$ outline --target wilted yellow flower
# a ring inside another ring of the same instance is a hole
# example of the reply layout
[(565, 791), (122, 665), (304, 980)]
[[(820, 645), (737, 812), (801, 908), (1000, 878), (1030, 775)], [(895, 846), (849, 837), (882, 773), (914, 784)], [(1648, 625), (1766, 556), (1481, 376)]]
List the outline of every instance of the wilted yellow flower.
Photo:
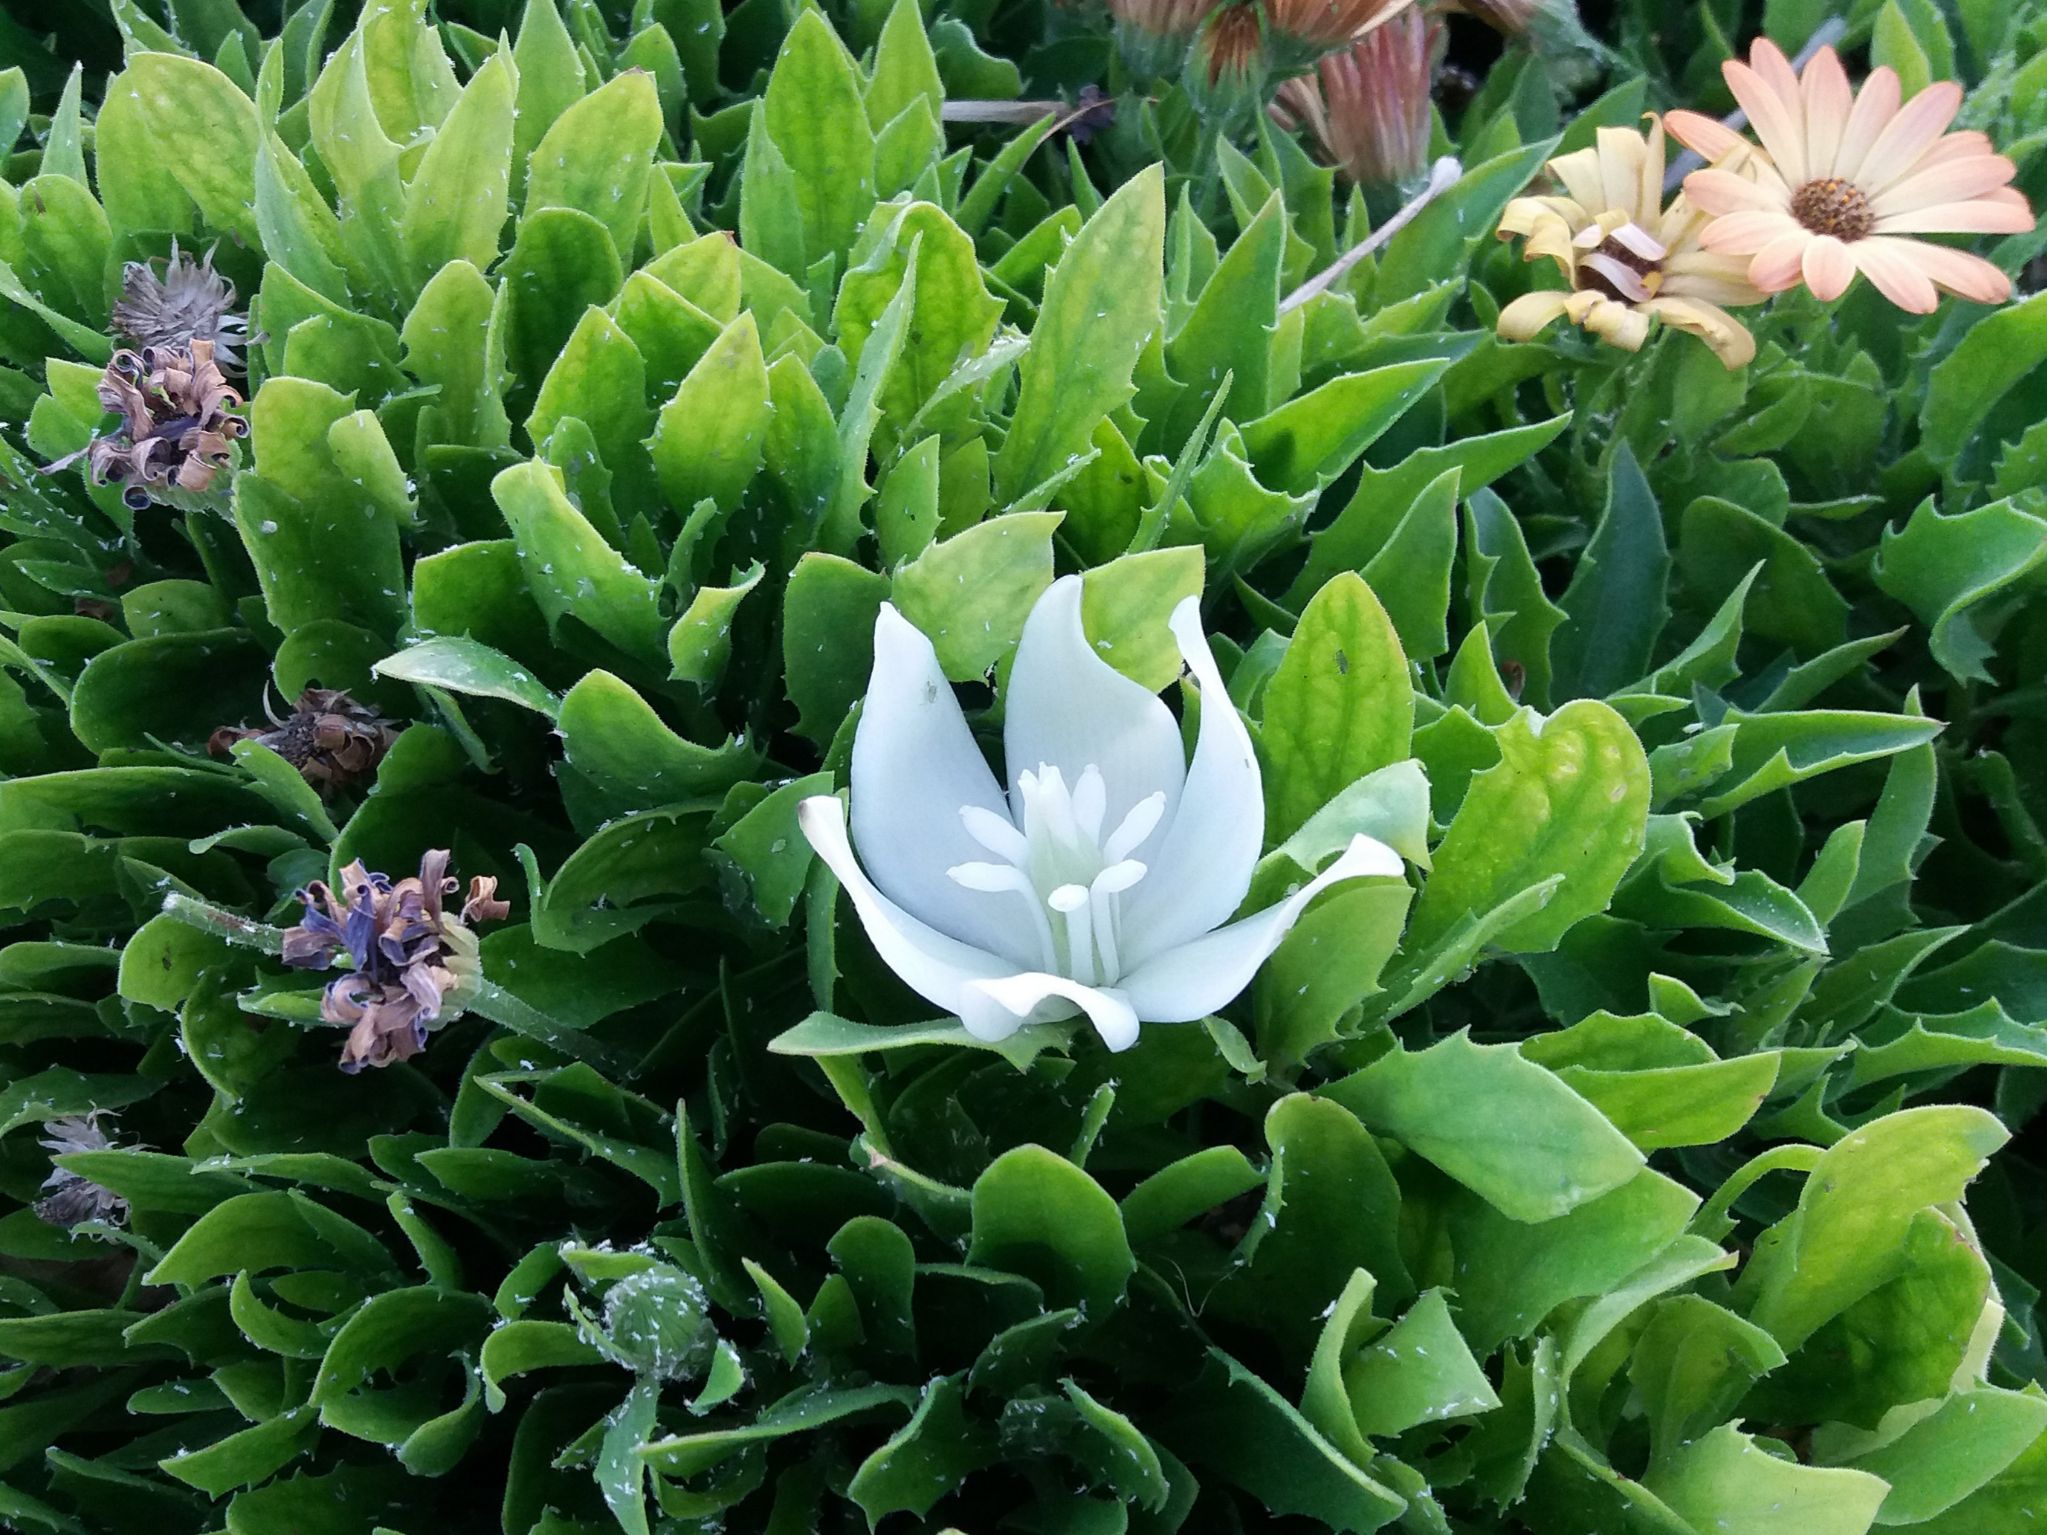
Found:
[(1758, 304), (1765, 296), (1747, 280), (1744, 261), (1704, 249), (1699, 238), (1707, 219), (1680, 195), (1664, 206), (1665, 142), (1661, 123), (1652, 117), (1646, 134), (1623, 128), (1600, 129), (1594, 147), (1552, 159), (1548, 168), (1561, 184), (1563, 194), (1517, 198), (1507, 206), (1498, 229), (1501, 238), (1526, 237), (1526, 259), (1551, 258), (1568, 278), (1570, 288), (1529, 293), (1509, 304), (1499, 317), (1498, 332), (1509, 339), (1528, 340), (1561, 317), (1626, 350), (1639, 350), (1655, 320), (1701, 337), (1730, 369), (1744, 366), (1756, 355), (1753, 337), (1724, 307)]
[(1391, 21), (1396, 16), (1412, 8), (1416, 0), (1267, 0), (1266, 12), (1271, 28), (1280, 37), (1319, 50), (1337, 48)]

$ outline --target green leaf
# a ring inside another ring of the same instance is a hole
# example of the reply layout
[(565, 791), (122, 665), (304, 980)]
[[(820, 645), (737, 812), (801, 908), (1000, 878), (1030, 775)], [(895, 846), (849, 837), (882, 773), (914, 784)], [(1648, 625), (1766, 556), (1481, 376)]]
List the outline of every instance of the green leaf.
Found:
[(1888, 1490), (1879, 1478), (1858, 1471), (1807, 1466), (1769, 1453), (1730, 1423), (1677, 1450), (1645, 1479), (1645, 1486), (1696, 1528), (1724, 1531), (1728, 1535), (1778, 1535), (1788, 1518), (1809, 1535), (1866, 1535)]
[(684, 739), (669, 729), (635, 690), (608, 672), (595, 670), (588, 673), (564, 696), (557, 719), (568, 764), (629, 805), (659, 806), (722, 790), (746, 775), (756, 758), (750, 747), (737, 737), (714, 749)]
[(1807, 1179), (1796, 1210), (1765, 1232), (1740, 1287), (1752, 1300), (1747, 1314), (1790, 1350), (1808, 1338), (1820, 1325), (1898, 1273), (1904, 1234), (1921, 1209), (1956, 1199), (2010, 1133), (1984, 1110), (1960, 1105), (1919, 1107), (1889, 1114), (1849, 1134), (1826, 1151)]
[(1646, 1160), (1601, 1114), (1554, 1075), (1510, 1046), (1478, 1045), (1462, 1032), (1418, 1052), (1396, 1051), (1322, 1090), (1324, 1096), (1351, 1109), (1373, 1131), (1394, 1137), (1515, 1220), (1550, 1221), (1631, 1181)]
[(637, 480), (646, 461), (643, 444), (655, 419), (647, 404), (647, 371), (641, 352), (627, 334), (602, 308), (587, 308), (558, 358), (541, 383), (525, 428), (529, 440), (559, 458), (558, 451), (548, 447), (550, 438), (564, 419), (573, 418), (587, 425), (605, 466), (615, 480)]
[(559, 711), (560, 700), (524, 668), (503, 653), (465, 637), (439, 635), (376, 662), (373, 669), (377, 676), (465, 695), (502, 699), (553, 719)]
[(837, 556), (812, 552), (799, 559), (786, 588), (783, 611), (783, 661), (789, 699), (798, 709), (796, 732), (819, 744), (829, 743), (865, 690), (873, 659), (872, 638), (876, 616), (891, 587), (888, 578)]
[(1435, 856), (1435, 865), (1410, 922), (1409, 944), (1426, 943), (1447, 934), (1466, 913), (1485, 911), (1550, 877), (1562, 881), (1547, 904), (1494, 938), (1504, 947), (1527, 953), (1551, 950), (1576, 922), (1605, 908), (1621, 878), (1644, 845), (1650, 794), (1648, 763), (1640, 743), (1622, 718), (1604, 703), (1579, 699), (1544, 719), (1525, 709), (1494, 733), (1501, 755), (1499, 763), (1476, 774)]
[(1357, 1426), (1367, 1437), (1390, 1437), (1419, 1425), (1483, 1413), (1501, 1406), (1499, 1399), (1453, 1322), (1442, 1289), (1428, 1289), (1388, 1331), (1344, 1363), (1343, 1378)]
[(1404, 1500), (1357, 1466), (1261, 1378), (1219, 1350), (1211, 1349), (1205, 1370), (1192, 1387), (1180, 1393), (1169, 1442), (1200, 1465), (1209, 1466), (1260, 1501), (1273, 1516), (1301, 1515), (1333, 1531), (1371, 1532), (1393, 1521), (1406, 1507)]
[[(142, 52), (132, 56), (122, 74), (107, 85), (107, 100), (122, 99), (147, 148), (139, 164), (125, 153), (109, 154), (105, 142), (96, 158), (104, 200), (117, 228), (159, 227), (143, 210), (152, 194), (129, 195), (125, 189), (138, 179), (167, 177), (176, 182), (196, 207), (203, 225), (254, 246), (261, 241), (253, 213), (258, 127), (254, 104), (228, 77), (208, 63), (170, 53)], [(194, 144), (206, 146), (203, 154), (189, 151)]]
[(554, 208), (580, 210), (595, 217), (604, 227), (621, 260), (629, 262), (637, 243), (655, 157), (664, 129), (658, 94), (651, 75), (635, 70), (620, 74), (564, 109), (534, 149), (529, 162), (525, 208), (528, 220), (538, 210)]
[(667, 643), (671, 679), (693, 682), (708, 690), (716, 686), (732, 653), (731, 629), (742, 600), (759, 584), (765, 568), (756, 560), (736, 584), (728, 587), (701, 587), (693, 594), (690, 603), (669, 632)]
[(1356, 780), (1408, 758), (1415, 705), (1407, 661), (1392, 623), (1370, 586), (1357, 575), (1344, 575), (1325, 584), (1303, 612), (1284, 657), (1266, 689), (1260, 737), (1265, 765), (1268, 836), (1279, 841), (1291, 836)]
[(806, 263), (847, 251), (874, 206), (874, 139), (863, 101), (858, 68), (821, 13), (807, 10), (798, 15), (777, 57), (762, 100), (762, 122), (793, 176), (795, 198), (804, 226)]
[(1890, 1486), (1877, 1519), (1882, 1523), (1916, 1525), (1950, 1510), (2005, 1471), (2047, 1431), (2047, 1397), (1987, 1387), (1956, 1391), (1938, 1404), (1919, 1404), (1894, 1416), (1906, 1420), (1893, 1438), (1879, 1430), (1880, 1443), (1849, 1456), (1829, 1455), (1828, 1461), (1879, 1477)]
[(663, 492), (672, 506), (685, 510), (708, 498), (724, 513), (733, 511), (759, 468), (772, 413), (768, 373), (753, 315), (744, 312), (726, 328), (685, 377), (672, 399), (661, 409), (651, 445)]
[(856, 1022), (818, 1011), (770, 1041), (768, 1049), (777, 1054), (826, 1058), (928, 1046), (985, 1050), (1000, 1055), (1021, 1070), (1045, 1050), (1065, 1044), (1067, 1030), (1053, 1025), (1031, 1025), (998, 1041), (985, 1041), (968, 1034), (956, 1018), (900, 1025), (877, 1025)]
[(1446, 364), (1427, 359), (1390, 365), (1338, 377), (1243, 425), (1242, 433), (1250, 460), (1262, 483), (1297, 496), (1325, 489), (1438, 381)]
[(272, 376), (257, 394), (249, 410), (256, 453), (253, 469), (235, 477), (235, 519), (255, 566), (272, 623), (289, 633), (321, 619), (340, 619), (388, 636), (403, 613), (404, 580), (399, 527), (408, 512), (403, 475), (374, 415), (352, 411), (350, 400), (317, 381)]
[(1935, 657), (1954, 677), (1988, 683), (1993, 680), (1986, 664), (1994, 653), (1998, 633), (2011, 615), (2005, 600), (2039, 580), (2038, 573), (2047, 563), (2047, 521), (2008, 500), (1943, 517), (1930, 497), (1916, 509), (1904, 528), (1884, 531), (1874, 572), (1878, 587), (1904, 604), (1931, 629), (1930, 643)]
[(465, 260), (482, 270), (496, 260), (507, 211), (515, 120), (514, 87), (511, 62), (495, 54), (477, 71), (434, 136), (407, 188), (401, 235), (415, 287), (422, 287), (450, 261)]
[(1623, 441), (1616, 450), (1608, 485), (1608, 500), (1591, 540), (1581, 554), (1561, 604), (1568, 620), (1553, 651), (1560, 687), (1574, 696), (1598, 697), (1613, 693), (1648, 670), (1656, 640), (1671, 612), (1664, 597), (1671, 565), (1658, 504), (1630, 447)]
[(631, 656), (651, 660), (663, 654), (663, 626), (656, 583), (633, 566), (597, 532), (569, 500), (561, 472), (538, 460), (504, 470), (492, 481), (492, 493), (516, 541), (528, 589), (553, 629), (564, 616), (572, 616)]
[(964, 1391), (958, 1376), (943, 1376), (928, 1383), (909, 1422), (859, 1464), (847, 1486), (846, 1495), (862, 1509), (873, 1526), (889, 1513), (908, 1512), (922, 1519), (936, 1503), (971, 1473), (997, 1457), (996, 1444), (986, 1425), (968, 1417), (963, 1405)]
[(1137, 356), (1159, 323), (1165, 217), (1162, 173), (1154, 166), (1127, 182), (1100, 208), (1061, 255), (1049, 278), (1020, 374), (1017, 405), (995, 466), (997, 495), (1009, 502), (1086, 454), (1098, 423), (1132, 397)]
[(439, 392), (430, 408), (446, 441), (501, 448), (510, 443), (510, 423), (503, 404), (503, 332), (492, 324), (498, 296), (477, 266), (459, 259), (445, 264), (425, 285), (402, 327), (406, 371)]
[(1021, 1145), (1001, 1155), (975, 1180), (972, 1190), (972, 1233), (966, 1261), (1019, 1273), (1038, 1282), (1054, 1305), (1078, 1304), (1103, 1312), (1120, 1298), (1135, 1267), (1120, 1212), (1114, 1202), (1086, 1172), (1040, 1145)]
[(903, 615), (931, 640), (946, 676), (959, 682), (981, 678), (1014, 649), (1029, 611), (1053, 579), (1052, 538), (1064, 514), (1056, 512), (1024, 512), (994, 518), (929, 548), (895, 575), (890, 596)]

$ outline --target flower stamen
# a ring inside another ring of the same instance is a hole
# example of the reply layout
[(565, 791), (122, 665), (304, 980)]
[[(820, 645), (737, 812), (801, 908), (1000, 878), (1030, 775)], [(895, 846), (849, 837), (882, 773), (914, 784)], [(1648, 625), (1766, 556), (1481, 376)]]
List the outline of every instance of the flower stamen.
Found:
[(1791, 212), (1800, 224), (1813, 233), (1851, 242), (1868, 237), (1875, 229), (1876, 217), (1869, 197), (1854, 183), (1838, 177), (1828, 177), (1809, 182), (1799, 188), (1792, 200)]

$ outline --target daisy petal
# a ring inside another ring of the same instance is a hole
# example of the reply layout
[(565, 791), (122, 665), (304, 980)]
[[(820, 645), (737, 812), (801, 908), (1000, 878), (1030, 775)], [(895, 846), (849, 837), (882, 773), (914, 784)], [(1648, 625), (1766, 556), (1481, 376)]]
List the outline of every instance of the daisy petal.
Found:
[(1741, 210), (1721, 216), (1707, 226), (1701, 238), (1703, 246), (1711, 252), (1736, 255), (1754, 255), (1774, 242), (1804, 232), (1789, 213), (1777, 210)]
[(2011, 297), (2012, 283), (2007, 274), (1983, 258), (1970, 253), (1914, 241), (1885, 241), (1880, 238), (1859, 243), (1895, 245), (1901, 258), (1908, 260), (1940, 288), (1972, 301), (1989, 304), (2002, 303)]
[(959, 1013), (968, 983), (998, 978), (1016, 972), (1014, 963), (943, 934), (896, 905), (871, 882), (855, 858), (847, 833), (844, 808), (835, 796), (813, 796), (798, 805), (798, 825), (817, 854), (839, 880), (880, 958), (914, 991), (945, 1011)]
[(959, 1015), (969, 1034), (991, 1043), (1008, 1037), (1029, 1024), (1047, 1022), (1084, 1012), (1111, 1051), (1125, 1051), (1138, 1041), (1139, 1019), (1122, 989), (1089, 987), (1061, 976), (1040, 972), (1025, 973), (971, 983), (965, 989)]
[(1808, 173), (1815, 178), (1838, 175), (1838, 151), (1854, 104), (1854, 93), (1836, 51), (1831, 46), (1822, 48), (1807, 65), (1800, 80), (1808, 156)]
[(1756, 345), (1753, 336), (1746, 328), (1715, 304), (1699, 299), (1683, 297), (1659, 297), (1644, 307), (1667, 324), (1700, 337), (1730, 371), (1743, 367), (1755, 359)]
[[(1788, 91), (1781, 92), (1756, 69), (1731, 60), (1723, 68), (1725, 79), (1769, 155), (1788, 181), (1797, 184), (1807, 179), (1801, 96), (1793, 76)], [(1751, 57), (1761, 57), (1766, 49), (1782, 64), (1782, 55), (1760, 40)]]
[(1814, 237), (1801, 228), (1772, 240), (1753, 257), (1749, 269), (1750, 282), (1766, 294), (1786, 291), (1799, 283), (1805, 248)]
[(889, 899), (953, 938), (999, 954), (1017, 937), (1017, 926), (998, 902), (960, 899), (960, 888), (946, 877), (947, 867), (982, 857), (982, 847), (969, 836), (959, 812), (969, 806), (1009, 820), (1007, 804), (970, 731), (928, 639), (889, 605), (884, 603), (875, 623), (873, 668), (851, 755), (851, 777), (859, 787), (852, 800), (852, 831), (864, 863)]
[(1082, 623), (1083, 581), (1077, 575), (1058, 579), (1030, 610), (1004, 695), (1004, 752), (1015, 805), (1022, 802), (1016, 786), (1021, 774), (1055, 766), (1069, 785), (1078, 785), (1087, 766), (1098, 768), (1106, 788), (1105, 823), (1114, 826), (1151, 793), (1165, 791), (1168, 814), (1179, 798), (1186, 771), (1180, 731), (1170, 711), (1154, 693), (1108, 666), (1088, 641)]
[(1881, 195), (1892, 183), (1912, 172), (1919, 157), (1940, 137), (1961, 107), (1963, 96), (1961, 86), (1948, 80), (1927, 86), (1904, 105), (1871, 146), (1854, 179), (1867, 194)]
[(1684, 196), (1703, 213), (1721, 215), (1747, 210), (1773, 210), (1781, 212), (1786, 208), (1786, 201), (1777, 191), (1733, 171), (1714, 168), (1694, 172), (1684, 179)]
[(2014, 163), (2001, 155), (1979, 155), (1926, 167), (1925, 157), (1920, 162), (1922, 168), (1886, 188), (1872, 203), (1872, 209), (1879, 219), (1929, 206), (1970, 201), (1990, 191), (2008, 185), (2017, 174)]
[(1498, 334), (1504, 338), (1517, 341), (1529, 341), (1564, 314), (1570, 295), (1562, 291), (1546, 290), (1522, 295), (1511, 302), (1502, 310), (1497, 323)]
[(2034, 216), (2022, 196), (2009, 199), (1987, 194), (1965, 202), (1947, 203), (1918, 208), (1906, 213), (1880, 218), (1875, 229), (1881, 235), (1967, 233), (2018, 234), (2030, 232), (2034, 226)]
[(1315, 897), (1334, 883), (1364, 877), (1402, 878), (1404, 864), (1392, 848), (1367, 836), (1357, 836), (1331, 865), (1276, 906), (1153, 957), (1123, 977), (1120, 986), (1139, 1016), (1153, 1022), (1183, 1022), (1202, 1018), (1222, 1007), (1241, 992)]
[(1740, 134), (1714, 119), (1697, 112), (1686, 110), (1677, 110), (1667, 113), (1663, 120), (1667, 132), (1682, 144), (1709, 161), (1716, 162), (1743, 148), (1746, 142)]
[(1819, 235), (1807, 242), (1803, 251), (1801, 269), (1806, 286), (1822, 301), (1831, 302), (1841, 297), (1852, 283), (1856, 272), (1856, 266), (1846, 244), (1831, 235)]
[(1859, 179), (1867, 153), (1898, 113), (1901, 99), (1901, 83), (1894, 70), (1884, 65), (1876, 69), (1866, 78), (1856, 98), (1836, 150), (1833, 174), (1852, 181)]
[(1938, 302), (1938, 294), (1934, 283), (1913, 256), (1920, 247), (1915, 243), (1878, 237), (1854, 242), (1850, 252), (1858, 267), (1890, 302), (1909, 313), (1924, 314), (1933, 312)]

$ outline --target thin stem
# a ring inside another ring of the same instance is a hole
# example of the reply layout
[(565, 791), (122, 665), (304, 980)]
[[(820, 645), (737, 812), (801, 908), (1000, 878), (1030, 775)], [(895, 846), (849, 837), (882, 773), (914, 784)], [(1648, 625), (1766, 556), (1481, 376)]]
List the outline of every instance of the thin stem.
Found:
[[(1848, 30), (1849, 21), (1839, 16), (1830, 18), (1818, 27), (1792, 61), (1793, 71), (1801, 71), (1821, 49), (1839, 42)], [(1704, 157), (1687, 149), (1674, 160), (1666, 174), (1664, 188), (1666, 195), (1677, 190), (1687, 175), (1705, 166)], [(1750, 125), (1746, 112), (1738, 109), (1720, 120), (1724, 127), (1738, 132)]]
[(1329, 266), (1288, 295), (1279, 306), (1279, 313), (1283, 315), (1326, 291), (1361, 261), (1386, 245), (1403, 228), (1459, 180), (1464, 170), (1456, 157), (1444, 156), (1431, 167), (1427, 184), (1379, 228)]
[(591, 1065), (614, 1068), (620, 1064), (606, 1046), (581, 1031), (550, 1018), (488, 979), (479, 978), (466, 987), (461, 999), (466, 1010), (525, 1037)]
[(166, 896), (163, 907), (164, 914), (236, 945), (252, 948), (273, 956), (282, 952), (284, 934), (282, 930), (180, 893), (174, 892)]

